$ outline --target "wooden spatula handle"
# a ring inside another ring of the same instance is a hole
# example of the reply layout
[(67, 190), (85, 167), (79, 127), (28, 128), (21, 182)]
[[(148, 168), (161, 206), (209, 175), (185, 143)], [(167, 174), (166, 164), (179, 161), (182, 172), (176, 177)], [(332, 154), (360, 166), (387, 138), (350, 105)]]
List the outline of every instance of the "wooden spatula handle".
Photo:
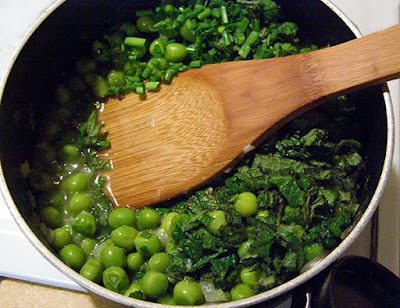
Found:
[[(201, 69), (201, 76), (216, 88), (229, 89), (229, 91), (220, 91), (231, 130), (230, 136), (236, 141), (231, 144), (239, 142), (243, 144), (254, 144), (256, 135), (262, 135), (266, 128), (272, 127), (267, 133), (271, 133), (288, 121), (314, 106), (332, 98), (369, 85), (382, 83), (400, 77), (400, 24), (382, 31), (346, 43), (312, 52), (281, 58), (252, 61), (248, 61), (244, 66), (242, 62), (233, 62), (206, 66)], [(276, 89), (273, 91), (261, 91), (262, 85), (267, 89)], [(219, 159), (226, 158), (226, 152), (222, 152)], [(247, 104), (230, 103), (244, 100)]]

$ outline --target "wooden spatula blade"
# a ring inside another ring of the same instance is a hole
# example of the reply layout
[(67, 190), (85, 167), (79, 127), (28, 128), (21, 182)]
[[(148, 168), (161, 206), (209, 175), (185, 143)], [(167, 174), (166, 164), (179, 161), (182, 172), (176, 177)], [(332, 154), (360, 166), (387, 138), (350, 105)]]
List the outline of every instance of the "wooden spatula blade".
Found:
[(217, 174), (229, 161), (218, 162), (212, 165), (212, 161), (223, 146), (222, 142), (226, 139), (227, 128), (222, 104), (218, 104), (218, 93), (198, 80), (195, 82), (189, 78), (178, 79), (164, 91), (149, 93), (146, 100), (141, 100), (137, 94), (131, 94), (122, 100), (114, 99), (106, 103), (100, 117), (105, 124), (105, 129), (112, 146), (108, 153), (108, 158), (112, 161), (113, 169), (105, 175), (109, 177), (110, 194), (117, 206), (139, 207), (168, 199), (176, 194), (180, 194), (208, 179), (203, 173), (205, 168), (211, 165)]

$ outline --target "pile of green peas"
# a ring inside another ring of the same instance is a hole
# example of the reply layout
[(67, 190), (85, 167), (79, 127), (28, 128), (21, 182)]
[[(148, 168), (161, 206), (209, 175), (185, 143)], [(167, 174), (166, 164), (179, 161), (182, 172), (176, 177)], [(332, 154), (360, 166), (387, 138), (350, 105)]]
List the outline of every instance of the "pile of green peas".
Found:
[[(71, 173), (62, 180), (56, 193), (52, 194), (50, 201), (51, 205), (43, 208), (40, 214), (41, 222), (53, 230), (50, 243), (58, 253), (62, 261), (87, 279), (115, 292), (138, 299), (154, 301), (165, 304), (178, 305), (197, 305), (205, 303), (205, 297), (200, 283), (190, 277), (186, 277), (174, 285), (170, 283), (166, 273), (170, 265), (173, 254), (177, 252), (177, 246), (171, 236), (171, 231), (184, 215), (173, 212), (162, 215), (156, 209), (148, 208), (137, 210), (124, 207), (113, 209), (107, 213), (105, 224), (109, 233), (102, 241), (95, 237), (100, 222), (91, 211), (96, 206), (90, 193), (94, 174), (82, 167), (78, 171)], [(240, 272), (241, 282), (231, 289), (230, 294), (226, 295), (226, 300), (240, 300), (254, 295), (260, 281), (265, 275), (262, 271), (247, 267)], [(237, 212), (244, 217), (255, 215), (269, 215), (263, 210), (258, 210), (256, 196), (250, 192), (243, 192), (234, 199), (234, 206)], [(219, 210), (208, 213), (212, 219), (206, 228), (212, 233), (219, 236), (219, 229), (226, 224), (224, 211)], [(238, 251), (239, 256), (245, 254), (250, 244), (246, 242), (241, 245)]]

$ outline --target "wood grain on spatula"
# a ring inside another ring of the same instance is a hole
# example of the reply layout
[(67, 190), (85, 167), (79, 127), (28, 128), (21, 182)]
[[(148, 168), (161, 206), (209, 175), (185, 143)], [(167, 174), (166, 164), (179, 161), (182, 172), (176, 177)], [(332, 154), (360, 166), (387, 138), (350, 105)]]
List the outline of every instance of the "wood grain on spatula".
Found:
[(136, 94), (127, 95), (123, 100), (113, 99), (107, 102), (100, 116), (112, 145), (108, 153), (114, 168), (108, 173), (112, 196), (116, 206), (142, 207), (163, 201), (199, 186), (235, 162), (251, 145), (255, 145), (290, 120), (307, 110), (329, 99), (366, 86), (378, 84), (398, 77), (400, 70), (400, 25), (344, 44), (313, 52), (281, 58), (263, 60), (232, 62), (205, 66), (200, 69), (193, 69), (181, 74), (169, 85), (163, 85), (159, 92), (148, 94), (144, 101)]

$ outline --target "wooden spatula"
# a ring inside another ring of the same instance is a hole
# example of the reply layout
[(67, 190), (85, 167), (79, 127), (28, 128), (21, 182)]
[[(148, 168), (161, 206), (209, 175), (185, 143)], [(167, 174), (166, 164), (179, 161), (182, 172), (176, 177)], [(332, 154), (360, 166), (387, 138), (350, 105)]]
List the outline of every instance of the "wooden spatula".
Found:
[(114, 167), (109, 173), (110, 194), (116, 206), (143, 207), (174, 197), (198, 186), (218, 174), (282, 125), (305, 111), (329, 99), (364, 87), (382, 83), (400, 76), (400, 26), (395, 26), (383, 31), (333, 47), (313, 52), (280, 58), (225, 63), (205, 66), (199, 69), (193, 69), (181, 74), (169, 85), (164, 85), (158, 93), (148, 93), (147, 99), (142, 100), (134, 93), (121, 100), (114, 99), (107, 102), (101, 115), (112, 146), (108, 153)]

